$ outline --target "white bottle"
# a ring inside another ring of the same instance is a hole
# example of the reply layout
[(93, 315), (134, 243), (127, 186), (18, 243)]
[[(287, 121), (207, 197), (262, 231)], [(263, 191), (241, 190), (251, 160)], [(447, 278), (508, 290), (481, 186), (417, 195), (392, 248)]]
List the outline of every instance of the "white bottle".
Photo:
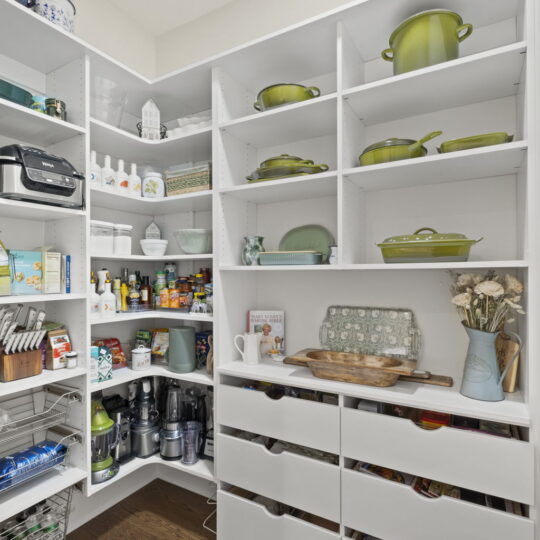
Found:
[(94, 272), (91, 272), (90, 287), (90, 309), (91, 317), (99, 317), (100, 313), (100, 296), (96, 290), (96, 280)]
[(109, 155), (105, 155), (104, 166), (102, 169), (102, 186), (104, 190), (113, 191), (117, 191), (116, 179), (116, 175), (115, 171), (111, 167), (111, 158)]
[(129, 177), (130, 190), (130, 195), (134, 197), (141, 197), (141, 183), (142, 185), (141, 179), (137, 174), (137, 166), (134, 162), (131, 165), (131, 173)]
[(91, 180), (91, 187), (102, 187), (102, 171), (101, 167), (97, 163), (97, 158), (96, 151), (92, 150), (91, 153), (91, 162), (90, 166)]
[(118, 161), (118, 169), (116, 175), (116, 182), (117, 190), (124, 195), (127, 196), (130, 194), (130, 186), (129, 177), (124, 169), (124, 160), (120, 159)]
[(111, 318), (115, 316), (116, 312), (116, 296), (112, 293), (111, 286), (111, 281), (109, 273), (105, 283), (105, 290), (100, 296), (100, 306), (99, 310), (101, 318)]

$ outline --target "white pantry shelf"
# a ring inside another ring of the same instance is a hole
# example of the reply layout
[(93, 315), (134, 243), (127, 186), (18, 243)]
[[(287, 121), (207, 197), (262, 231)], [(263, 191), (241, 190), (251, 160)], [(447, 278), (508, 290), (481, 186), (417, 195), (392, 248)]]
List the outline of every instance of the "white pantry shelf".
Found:
[(111, 261), (155, 262), (168, 261), (179, 261), (202, 260), (211, 260), (213, 256), (210, 252), (209, 254), (184, 254), (157, 256), (133, 255), (108, 255), (92, 254), (91, 258), (96, 260)]
[(136, 458), (124, 464), (120, 465), (119, 473), (114, 477), (108, 481), (100, 484), (88, 484), (88, 494), (93, 495), (101, 491), (107, 487), (125, 478), (134, 472), (146, 466), (152, 465), (156, 465), (187, 473), (211, 482), (215, 482), (214, 471), (214, 466), (213, 462), (206, 460), (200, 460), (194, 465), (183, 465), (180, 460), (176, 461), (169, 461), (163, 460), (158, 454), (147, 458)]
[(160, 319), (169, 319), (181, 321), (206, 322), (212, 322), (213, 320), (211, 315), (185, 313), (181, 312), (157, 310), (151, 310), (134, 313), (119, 313), (111, 318), (96, 319), (90, 318), (90, 324), (92, 325), (111, 324), (137, 320)]
[(54, 118), (43, 113), (37, 112), (31, 109), (4, 99), (0, 97), (0, 123), (3, 136), (15, 139), (33, 145), (40, 147), (49, 146), (75, 136), (85, 134), (87, 130), (74, 124)]
[(439, 110), (446, 109), (517, 94), (519, 88), (520, 76), (525, 62), (526, 42), (518, 42), (429, 67), (369, 83), (344, 91), (344, 98), (366, 126)]
[(141, 371), (135, 371), (128, 367), (120, 369), (114, 370), (112, 379), (98, 383), (94, 381), (91, 385), (91, 392), (94, 392), (126, 383), (142, 378), (154, 376), (158, 376), (194, 383), (210, 386), (214, 384), (211, 376), (204, 370), (199, 370), (188, 373), (176, 373), (168, 370), (166, 366), (152, 365), (149, 369)]
[(77, 217), (81, 217), (86, 215), (85, 211), (76, 209), (66, 208), (55, 206), (15, 200), (0, 198), (0, 217), (12, 218), (36, 221), (49, 221)]
[(57, 468), (9, 490), (4, 494), (0, 496), (0, 522), (4, 521), (10, 517), (28, 508), (85, 479), (87, 475), (85, 471), (76, 467), (67, 466), (66, 468)]
[[(66, 368), (55, 370), (46, 370), (45, 368), (41, 374), (25, 378), (10, 382), (0, 382), (0, 398), (9, 395), (54, 383), (64, 382), (69, 385), (69, 380), (78, 377), (82, 376), (86, 377), (86, 368), (82, 367), (78, 367), (71, 369)], [(79, 357), (79, 362), (82, 360)]]
[(413, 186), (455, 182), (473, 179), (510, 175), (515, 175), (521, 167), (526, 157), (527, 141), (517, 141), (455, 152), (429, 155), (425, 157), (352, 168), (343, 171), (343, 175), (359, 187), (371, 191), (394, 189)]
[(129, 212), (153, 216), (164, 215), (182, 212), (193, 211), (210, 211), (212, 208), (212, 190), (207, 190), (161, 198), (134, 198), (126, 196), (116, 192), (111, 192), (96, 188), (91, 188), (91, 205), (97, 207), (102, 207), (120, 211)]
[(137, 135), (117, 128), (99, 120), (92, 118), (90, 122), (90, 132), (92, 143), (92, 149), (101, 154), (111, 154), (116, 158), (124, 159), (128, 164), (132, 162), (137, 164), (152, 165), (161, 168), (182, 163), (188, 161), (194, 161), (211, 160), (212, 150), (211, 151), (212, 127), (207, 127), (176, 137), (155, 141), (143, 139)]
[(314, 138), (335, 133), (337, 128), (336, 122), (337, 106), (336, 94), (333, 93), (283, 107), (277, 107), (268, 111), (257, 113), (221, 124), (220, 129), (245, 142), (256, 147), (274, 146), (277, 142), (284, 144), (294, 141)]
[(66, 301), (83, 300), (86, 298), (86, 294), (74, 293), (69, 293), (67, 294), (49, 294), (27, 295), (20, 295), (0, 296), (0, 305), (5, 304), (34, 303)]
[(306, 388), (365, 399), (454, 414), (522, 426), (528, 426), (530, 422), (529, 410), (520, 392), (506, 395), (506, 400), (499, 402), (490, 402), (474, 400), (461, 395), (459, 391), (461, 381), (454, 379), (454, 386), (450, 388), (400, 381), (395, 386), (383, 388), (333, 381), (314, 377), (308, 368), (283, 364), (271, 361), (265, 361), (256, 365), (248, 365), (241, 361), (233, 361), (218, 367), (218, 373), (243, 378), (261, 380), (288, 386)]
[(273, 180), (269, 180), (248, 184), (249, 183), (221, 189), (219, 193), (249, 202), (265, 204), (286, 201), (325, 197), (337, 194), (337, 175), (335, 171), (328, 171), (320, 173)]

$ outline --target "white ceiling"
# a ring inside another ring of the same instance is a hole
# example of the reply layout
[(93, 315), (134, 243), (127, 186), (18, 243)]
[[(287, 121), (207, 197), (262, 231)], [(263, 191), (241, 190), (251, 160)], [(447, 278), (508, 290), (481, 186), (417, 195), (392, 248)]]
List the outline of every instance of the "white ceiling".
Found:
[(110, 0), (114, 5), (135, 20), (142, 26), (148, 29), (148, 32), (156, 36), (163, 34), (177, 27), (200, 17), (234, 0), (155, 0), (151, 1), (147, 0)]

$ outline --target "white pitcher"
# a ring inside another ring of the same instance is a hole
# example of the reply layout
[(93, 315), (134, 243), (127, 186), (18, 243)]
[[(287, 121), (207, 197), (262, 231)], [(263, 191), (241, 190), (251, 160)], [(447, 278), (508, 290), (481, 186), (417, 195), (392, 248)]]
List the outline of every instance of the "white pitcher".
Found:
[[(234, 341), (235, 346), (240, 353), (245, 363), (251, 365), (258, 364), (261, 360), (260, 346), (261, 338), (261, 333), (243, 333), (235, 336)], [(243, 350), (239, 347), (238, 340), (243, 339), (244, 345)]]

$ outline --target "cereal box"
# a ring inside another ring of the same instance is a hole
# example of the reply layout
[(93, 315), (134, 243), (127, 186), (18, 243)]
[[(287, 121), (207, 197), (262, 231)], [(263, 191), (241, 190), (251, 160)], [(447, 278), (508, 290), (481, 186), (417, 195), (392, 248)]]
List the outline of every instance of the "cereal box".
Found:
[(11, 279), (11, 294), (15, 295), (42, 294), (42, 251), (36, 251), (9, 250), (10, 269)]

